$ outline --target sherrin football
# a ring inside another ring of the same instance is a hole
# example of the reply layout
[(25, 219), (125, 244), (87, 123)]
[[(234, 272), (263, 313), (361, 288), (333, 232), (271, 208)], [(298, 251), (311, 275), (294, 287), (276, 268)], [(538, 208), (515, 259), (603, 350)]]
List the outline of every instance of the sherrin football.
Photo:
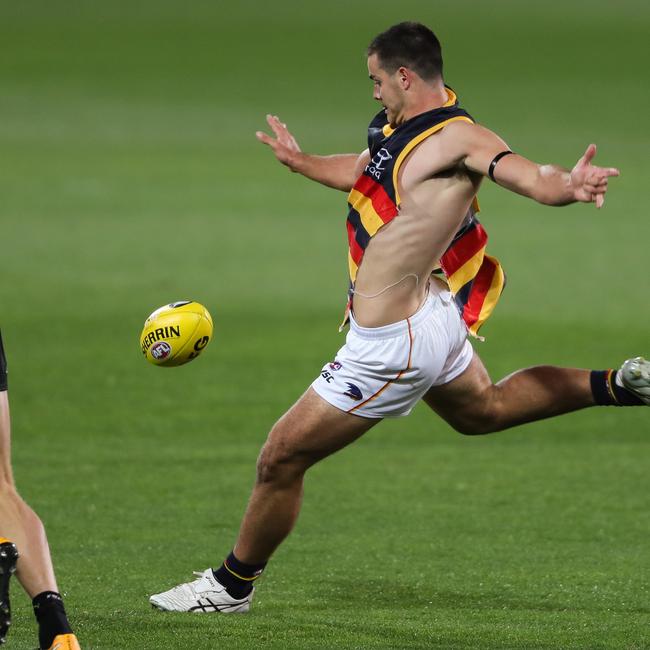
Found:
[(213, 322), (208, 310), (198, 302), (190, 301), (179, 301), (157, 308), (146, 320), (140, 338), (142, 353), (149, 362), (155, 365), (168, 367), (182, 365), (198, 357), (208, 344), (212, 336), (213, 330)]

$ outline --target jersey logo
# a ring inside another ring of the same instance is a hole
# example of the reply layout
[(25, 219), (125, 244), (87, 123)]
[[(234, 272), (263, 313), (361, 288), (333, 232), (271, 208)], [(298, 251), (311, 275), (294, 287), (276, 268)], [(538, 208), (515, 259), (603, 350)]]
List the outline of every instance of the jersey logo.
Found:
[(385, 164), (393, 158), (392, 154), (385, 148), (381, 148), (374, 156), (369, 164), (367, 165), (366, 170), (369, 174), (377, 180), (379, 180), (385, 168)]

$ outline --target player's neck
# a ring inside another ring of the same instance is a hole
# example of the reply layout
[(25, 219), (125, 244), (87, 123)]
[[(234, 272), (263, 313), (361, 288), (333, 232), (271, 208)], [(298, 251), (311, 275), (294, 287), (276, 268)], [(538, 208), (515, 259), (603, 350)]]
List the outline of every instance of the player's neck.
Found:
[(406, 121), (423, 113), (442, 107), (448, 102), (450, 98), (442, 80), (434, 86), (429, 86), (424, 90), (416, 95), (405, 109), (402, 115), (402, 121)]

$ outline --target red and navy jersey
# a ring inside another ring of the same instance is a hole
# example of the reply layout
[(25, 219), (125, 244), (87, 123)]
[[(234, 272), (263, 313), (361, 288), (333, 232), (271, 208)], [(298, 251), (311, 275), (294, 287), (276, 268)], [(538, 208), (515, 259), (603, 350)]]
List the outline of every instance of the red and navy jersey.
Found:
[[(368, 243), (380, 228), (398, 215), (400, 203), (397, 179), (400, 167), (408, 154), (421, 142), (454, 121), (473, 122), (471, 116), (459, 106), (455, 93), (447, 87), (449, 99), (443, 106), (418, 115), (393, 129), (389, 124), (384, 109), (374, 117), (368, 128), (368, 146), (371, 160), (353, 187), (348, 197), (349, 211), (347, 221), (349, 249), (348, 261), (350, 280), (350, 292), (345, 324), (351, 303), (356, 275)], [(475, 199), (454, 239), (440, 260), (440, 267), (446, 278), (462, 316), (470, 332), (474, 335), (492, 312), (505, 284), (505, 277), (498, 261), (485, 254), (487, 234), (476, 217), (478, 203)]]

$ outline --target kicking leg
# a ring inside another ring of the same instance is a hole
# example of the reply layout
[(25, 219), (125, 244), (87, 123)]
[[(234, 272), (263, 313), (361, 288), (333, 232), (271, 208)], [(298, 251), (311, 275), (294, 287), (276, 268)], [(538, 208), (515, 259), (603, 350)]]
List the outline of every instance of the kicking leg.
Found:
[(642, 404), (641, 400), (616, 383), (615, 374), (610, 371), (596, 371), (548, 366), (537, 366), (517, 371), (494, 384), (477, 354), (475, 353), (467, 369), (459, 376), (447, 384), (432, 387), (423, 399), (429, 406), (459, 432), (470, 435), (491, 433), (529, 422), (555, 416), (598, 404), (615, 404), (628, 400), (630, 405)]
[(252, 583), (261, 573), (272, 554), (293, 529), (299, 513), (302, 499), (304, 474), (313, 464), (355, 441), (380, 420), (365, 418), (343, 412), (327, 403), (311, 387), (276, 424), (271, 431), (258, 459), (256, 481), (241, 526), (235, 549), (220, 568), (213, 572), (210, 568), (199, 575), (198, 579), (151, 597), (150, 602), (157, 608), (170, 611), (227, 612), (247, 612), (253, 592)]
[(235, 550), (238, 559), (248, 564), (265, 563), (295, 525), (301, 504), (304, 474), (311, 465), (353, 442), (379, 421), (348, 414), (328, 404), (310, 388), (292, 408), (281, 418), (271, 431), (258, 460), (257, 479), (241, 527)]

